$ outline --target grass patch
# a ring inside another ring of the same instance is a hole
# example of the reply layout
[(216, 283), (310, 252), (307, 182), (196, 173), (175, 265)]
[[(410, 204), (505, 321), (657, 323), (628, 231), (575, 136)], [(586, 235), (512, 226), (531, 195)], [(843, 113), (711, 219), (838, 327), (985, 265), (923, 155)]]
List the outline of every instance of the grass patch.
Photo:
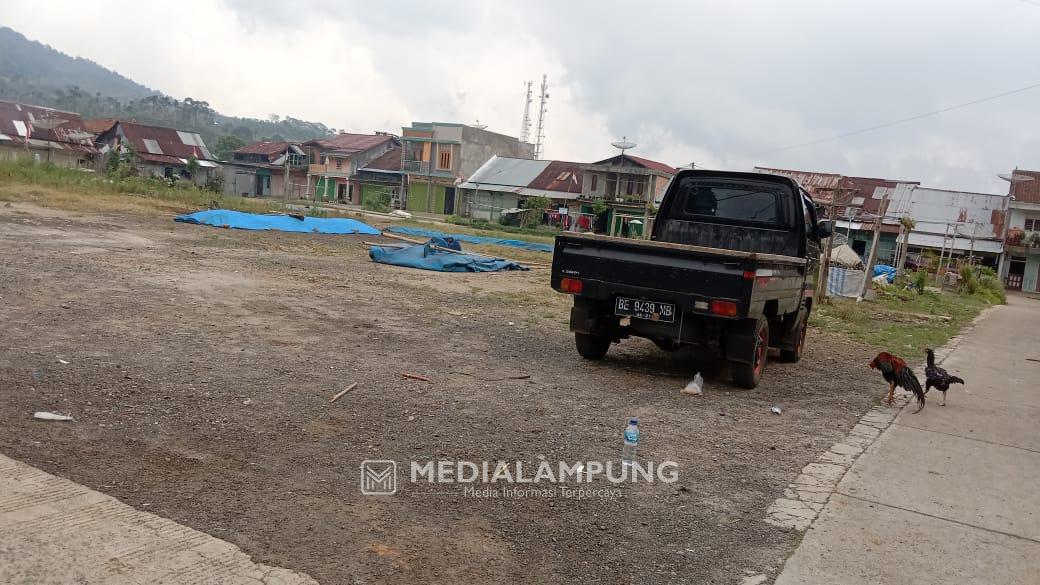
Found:
[(814, 308), (811, 325), (845, 334), (852, 338), (914, 361), (924, 358), (924, 348), (935, 348), (944, 344), (970, 322), (984, 309), (996, 303), (982, 295), (926, 292), (920, 293), (891, 287), (888, 291), (879, 294), (876, 300), (857, 303), (854, 299), (831, 298), (831, 302)]
[(12, 162), (0, 162), (0, 201), (23, 201), (42, 206), (75, 211), (129, 211), (157, 214), (176, 213), (200, 210), (215, 201), (222, 208), (253, 212), (266, 212), (280, 208), (280, 204), (271, 200), (251, 199), (205, 191), (184, 181), (170, 187), (165, 181), (149, 178), (131, 177), (120, 179), (110, 179), (97, 173), (59, 167), (46, 163), (40, 165), (24, 159)]

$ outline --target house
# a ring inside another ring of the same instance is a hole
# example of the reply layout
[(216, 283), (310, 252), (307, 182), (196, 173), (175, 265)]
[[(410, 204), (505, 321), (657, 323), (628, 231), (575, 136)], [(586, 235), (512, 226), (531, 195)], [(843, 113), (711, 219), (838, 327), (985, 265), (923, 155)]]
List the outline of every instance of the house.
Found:
[[(206, 184), (220, 172), (220, 166), (208, 149), (198, 133), (125, 121), (117, 121), (112, 127), (98, 135), (96, 142), (103, 154), (113, 149), (130, 156), (139, 175), (171, 179), (175, 178), (188, 179), (201, 186)], [(195, 173), (190, 172), (193, 158), (196, 164)]]
[(456, 187), (468, 179), (493, 156), (527, 159), (533, 159), (533, 146), (516, 138), (488, 131), (482, 128), (452, 123), (436, 123), (413, 122), (411, 126), (402, 128), (403, 157), (402, 170), (407, 176), (406, 208), (410, 211), (451, 214), (456, 212)]
[(406, 185), (406, 176), (402, 169), (402, 147), (395, 146), (378, 157), (359, 168), (356, 174), (356, 179), (360, 187), (360, 204), (378, 207), (384, 202), (394, 209), (403, 209), (403, 196)]
[(472, 174), (467, 181), (459, 185), (458, 213), (464, 216), (491, 221), (498, 221), (504, 210), (520, 208), (526, 199), (534, 197), (544, 197), (551, 200), (553, 213), (567, 215), (578, 212), (580, 205), (577, 201), (582, 189), (583, 171), (581, 164), (563, 161), (549, 161), (497, 156), (493, 156)]
[(887, 216), (891, 221), (898, 222), (901, 217), (908, 216), (914, 220), (915, 226), (909, 235), (908, 250), (909, 254), (922, 253), (940, 254), (957, 259), (973, 258), (975, 262), (998, 270), (1004, 250), (1003, 243), (1009, 196), (1002, 194), (993, 194), (931, 188), (915, 185), (911, 188), (892, 195)]
[(278, 197), (290, 199), (303, 198), (306, 192), (307, 180), (307, 155), (299, 143), (284, 141), (263, 141), (250, 144), (233, 151), (229, 161), (223, 162), (224, 178), (224, 189), (226, 193), (248, 197)]
[(385, 132), (377, 132), (373, 134), (362, 134), (344, 133), (308, 141), (301, 144), (308, 154), (307, 191), (314, 200), (333, 200), (348, 203), (361, 203), (360, 185), (354, 176), (358, 169), (400, 144), (397, 138)]
[(631, 221), (645, 222), (650, 207), (659, 205), (672, 177), (677, 173), (677, 169), (669, 165), (629, 154), (621, 154), (585, 166), (581, 198), (584, 203), (581, 213), (594, 213), (594, 205), (592, 201), (598, 199), (606, 203), (608, 210), (601, 215), (608, 234), (629, 233), (625, 225)]
[(1009, 190), (1009, 216), (1006, 232), (1006, 255), (1001, 274), (1007, 289), (1040, 292), (1040, 171), (1031, 171), (1016, 169), (1012, 172)]
[(22, 157), (66, 167), (92, 167), (99, 153), (92, 140), (93, 135), (86, 130), (79, 114), (38, 106), (0, 101), (0, 160), (14, 160)]

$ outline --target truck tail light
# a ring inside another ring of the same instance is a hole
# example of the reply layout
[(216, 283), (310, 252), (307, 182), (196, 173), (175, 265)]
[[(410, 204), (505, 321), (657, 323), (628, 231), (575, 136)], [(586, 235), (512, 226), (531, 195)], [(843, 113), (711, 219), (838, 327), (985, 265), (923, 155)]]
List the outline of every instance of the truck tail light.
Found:
[(711, 313), (722, 316), (731, 317), (736, 317), (738, 312), (737, 304), (731, 301), (719, 300), (712, 300), (710, 304), (710, 309)]
[(560, 287), (562, 292), (569, 294), (581, 294), (583, 289), (583, 283), (580, 279), (568, 278), (566, 277), (561, 280)]
[(743, 278), (746, 280), (754, 280), (756, 276), (756, 272), (754, 271), (744, 271), (743, 274)]

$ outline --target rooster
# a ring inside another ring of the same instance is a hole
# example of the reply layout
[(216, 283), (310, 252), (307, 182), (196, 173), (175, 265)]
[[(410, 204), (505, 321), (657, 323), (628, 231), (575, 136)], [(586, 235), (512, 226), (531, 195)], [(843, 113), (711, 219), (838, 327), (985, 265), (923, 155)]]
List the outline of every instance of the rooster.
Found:
[(941, 391), (943, 396), (940, 405), (945, 407), (946, 403), (946, 394), (951, 384), (955, 383), (964, 384), (964, 380), (959, 377), (950, 375), (946, 370), (940, 367), (936, 366), (934, 353), (932, 349), (926, 349), (927, 357), (927, 364), (925, 370), (926, 381), (925, 388), (925, 394), (933, 387)]
[(880, 352), (869, 364), (870, 368), (879, 370), (890, 386), (886, 401), (888, 405), (893, 405), (895, 388), (899, 386), (913, 393), (918, 403), (918, 407), (914, 414), (919, 412), (925, 407), (925, 393), (915, 375), (904, 360), (886, 352)]

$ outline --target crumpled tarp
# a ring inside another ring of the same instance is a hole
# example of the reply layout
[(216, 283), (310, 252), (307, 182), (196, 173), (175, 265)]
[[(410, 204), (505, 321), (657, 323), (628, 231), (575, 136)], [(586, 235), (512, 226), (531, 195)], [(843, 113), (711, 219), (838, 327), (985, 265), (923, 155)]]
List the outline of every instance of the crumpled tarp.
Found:
[(485, 237), (462, 234), (448, 234), (432, 230), (399, 226), (393, 226), (386, 230), (395, 233), (424, 237), (452, 238), (459, 241), (480, 244), (505, 245), (534, 251), (547, 252), (553, 252), (553, 244), (537, 243), (520, 240)]
[(853, 269), (863, 269), (863, 262), (859, 255), (847, 244), (843, 244), (838, 246), (834, 246), (831, 251), (831, 264)]
[(876, 264), (874, 267), (873, 274), (874, 278), (883, 275), (889, 284), (893, 283), (897, 272), (895, 268), (889, 265), (881, 264)]
[(457, 249), (459, 243), (443, 238), (432, 238), (428, 243), (408, 246), (392, 245), (371, 247), (369, 253), (372, 260), (379, 263), (443, 272), (488, 272), (506, 270), (528, 270), (528, 268), (514, 261), (462, 253), (455, 253), (434, 249), (433, 245)]
[(379, 235), (380, 231), (358, 220), (346, 218), (321, 218), (305, 216), (301, 219), (281, 214), (262, 215), (230, 210), (217, 209), (176, 216), (175, 221), (188, 223), (249, 230), (267, 230), (291, 232), (334, 234), (352, 234)]

